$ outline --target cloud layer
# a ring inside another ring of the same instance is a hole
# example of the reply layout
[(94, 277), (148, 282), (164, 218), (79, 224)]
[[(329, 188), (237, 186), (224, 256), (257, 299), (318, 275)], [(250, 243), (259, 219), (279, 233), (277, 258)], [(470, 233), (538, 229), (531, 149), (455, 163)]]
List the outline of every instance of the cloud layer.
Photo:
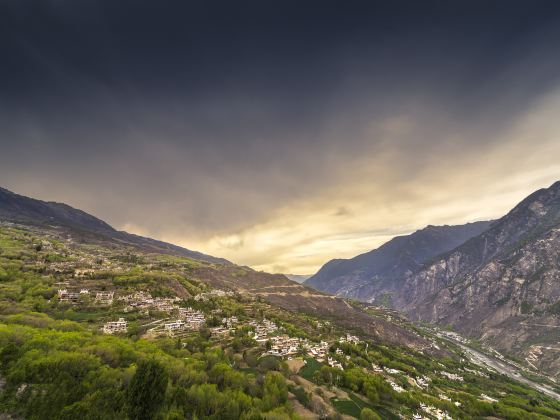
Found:
[(0, 173), (2, 186), (36, 197), (66, 202), (101, 217), (117, 227), (174, 242), (264, 270), (310, 273), (329, 258), (350, 256), (371, 249), (391, 237), (429, 224), (454, 223), (497, 217), (534, 189), (558, 179), (559, 126), (556, 121), (560, 105), (559, 81), (560, 5), (554, 1), (519, 2), (471, 2), (449, 5), (445, 2), (356, 3), (342, 7), (339, 2), (279, 2), (273, 6), (259, 2), (209, 2), (196, 6), (182, 2), (49, 1), (43, 3), (8, 0), (0, 5), (0, 51), (6, 64), (0, 69)]

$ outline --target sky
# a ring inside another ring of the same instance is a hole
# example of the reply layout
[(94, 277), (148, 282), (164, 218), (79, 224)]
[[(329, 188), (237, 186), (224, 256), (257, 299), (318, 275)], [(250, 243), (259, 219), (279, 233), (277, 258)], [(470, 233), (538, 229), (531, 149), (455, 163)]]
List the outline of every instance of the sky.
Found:
[(430, 224), (455, 224), (500, 217), (530, 192), (560, 180), (560, 2), (554, 0), (384, 1), (283, 1), (1, 0), (0, 5), (0, 185), (23, 195), (66, 203), (93, 214), (120, 229), (164, 240), (260, 270), (310, 275), (329, 259), (350, 257), (372, 249), (396, 235), (406, 234)]

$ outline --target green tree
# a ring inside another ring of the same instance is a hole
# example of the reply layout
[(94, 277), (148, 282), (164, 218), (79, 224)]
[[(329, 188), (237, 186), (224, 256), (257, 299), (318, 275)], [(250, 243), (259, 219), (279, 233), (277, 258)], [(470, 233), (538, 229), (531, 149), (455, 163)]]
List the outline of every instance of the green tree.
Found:
[(153, 418), (164, 401), (165, 394), (168, 382), (168, 375), (164, 367), (154, 359), (140, 362), (134, 375), (130, 383), (127, 396), (129, 418), (137, 420), (148, 420)]
[(288, 389), (283, 376), (277, 372), (268, 372), (265, 377), (263, 389), (263, 402), (266, 410), (269, 410), (284, 404), (287, 400), (288, 396)]

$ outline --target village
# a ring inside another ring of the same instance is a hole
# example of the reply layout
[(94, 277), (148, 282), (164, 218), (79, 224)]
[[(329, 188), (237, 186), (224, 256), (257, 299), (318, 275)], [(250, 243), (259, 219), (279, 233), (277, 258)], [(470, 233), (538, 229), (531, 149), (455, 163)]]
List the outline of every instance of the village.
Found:
[[(147, 322), (146, 337), (156, 337), (165, 336), (180, 339), (207, 326), (208, 317), (219, 315), (222, 311), (218, 308), (212, 310), (208, 313), (189, 307), (182, 306), (184, 300), (177, 297), (154, 297), (148, 292), (142, 290), (118, 296), (115, 291), (105, 290), (93, 290), (82, 287), (72, 287), (67, 283), (59, 283), (60, 288), (57, 294), (59, 301), (75, 305), (88, 299), (97, 305), (106, 306), (119, 305), (124, 314), (135, 312), (145, 316), (155, 313), (164, 314), (168, 316)], [(346, 362), (350, 360), (350, 356), (345, 354), (340, 345), (346, 343), (354, 345), (368, 345), (355, 335), (347, 334), (333, 340), (315, 342), (302, 338), (289, 336), (273, 321), (264, 317), (260, 320), (250, 319), (243, 321), (236, 316), (221, 317), (219, 325), (208, 328), (213, 338), (219, 340), (228, 339), (240, 328), (247, 328), (249, 337), (259, 344), (262, 349), (261, 356), (271, 356), (289, 360), (301, 357), (305, 365), (308, 357), (336, 369), (344, 370)], [(401, 394), (406, 390), (396, 382), (395, 377), (406, 377), (409, 383), (421, 389), (427, 389), (430, 385), (431, 379), (426, 376), (413, 378), (398, 370), (372, 364), (370, 371), (384, 376), (393, 391)], [(447, 412), (430, 405), (422, 404), (419, 409), (423, 414), (414, 413), (412, 419), (428, 419), (433, 418), (447, 420), (452, 418)], [(103, 324), (100, 331), (106, 334), (126, 334), (128, 330), (128, 323), (125, 318), (119, 317)], [(233, 297), (234, 292), (218, 289), (214, 289), (192, 296), (193, 301), (206, 303), (215, 299)], [(453, 381), (464, 381), (462, 376), (444, 371), (439, 371), (441, 376)], [(491, 402), (496, 400), (483, 394), (480, 399)], [(447, 396), (440, 394), (440, 400), (450, 400)], [(453, 404), (460, 406), (459, 402)]]
[[(181, 299), (177, 297), (171, 298), (154, 297), (146, 291), (140, 291), (115, 297), (115, 291), (96, 291), (85, 288), (69, 288), (69, 282), (57, 284), (65, 288), (58, 289), (57, 294), (59, 301), (77, 304), (87, 299), (92, 300), (94, 304), (108, 306), (114, 303), (124, 305), (121, 310), (126, 314), (135, 311), (146, 316), (153, 312), (164, 313), (172, 317), (154, 320), (146, 324), (151, 327), (146, 330), (146, 335), (151, 337), (164, 336), (180, 338), (189, 332), (198, 331), (206, 325), (207, 317), (202, 311), (180, 306)], [(336, 348), (335, 355), (330, 355), (329, 350), (333, 344), (342, 343), (358, 344), (362, 341), (357, 336), (349, 334), (342, 336), (336, 341), (321, 341), (317, 343), (302, 338), (292, 337), (281, 333), (281, 328), (274, 322), (265, 317), (259, 321), (252, 319), (244, 324), (235, 316), (223, 318), (219, 326), (215, 326), (209, 329), (212, 335), (217, 338), (222, 338), (230, 336), (236, 328), (246, 326), (250, 328), (248, 335), (264, 348), (263, 356), (267, 355), (290, 359), (296, 356), (303, 356), (312, 357), (320, 363), (326, 363), (333, 368), (344, 369), (343, 363), (337, 359), (342, 359), (343, 354), (340, 348)], [(101, 327), (101, 331), (106, 334), (125, 334), (128, 330), (128, 323), (122, 316), (117, 319), (108, 321)], [(207, 302), (209, 299), (234, 296), (233, 292), (217, 289), (195, 295), (193, 299), (197, 302)], [(222, 311), (214, 309), (214, 315)]]
[[(345, 370), (345, 361), (350, 361), (350, 356), (345, 355), (340, 345), (344, 343), (368, 346), (359, 337), (349, 334), (341, 336), (336, 340), (313, 342), (307, 339), (292, 337), (284, 333), (282, 328), (273, 321), (264, 317), (260, 320), (253, 319), (242, 321), (235, 316), (221, 318), (220, 325), (209, 328), (212, 338), (223, 339), (232, 336), (238, 328), (249, 328), (248, 335), (262, 347), (262, 356), (271, 356), (289, 360), (296, 358), (303, 358), (303, 363), (307, 363), (307, 358), (313, 358), (319, 363), (324, 363), (332, 368)], [(146, 291), (140, 291), (116, 297), (114, 291), (95, 291), (84, 288), (70, 289), (67, 284), (60, 284), (65, 287), (58, 290), (58, 299), (63, 302), (77, 303), (88, 297), (100, 305), (122, 304), (124, 313), (136, 311), (146, 316), (152, 311), (169, 315), (168, 317), (150, 322), (145, 335), (153, 337), (166, 336), (180, 339), (189, 333), (198, 331), (207, 325), (207, 315), (203, 311), (181, 306), (182, 301), (179, 297), (169, 298), (154, 297)], [(431, 378), (424, 376), (413, 378), (398, 369), (382, 367), (372, 363), (370, 371), (384, 376), (393, 391), (400, 394), (406, 391), (394, 378), (400, 376), (406, 377), (409, 383), (421, 389), (426, 389), (430, 386)], [(445, 420), (452, 420), (451, 416), (444, 410), (422, 403), (419, 408), (422, 414), (414, 413), (411, 418), (418, 420), (434, 418)], [(122, 316), (115, 320), (107, 321), (100, 329), (105, 334), (127, 334), (128, 323)], [(233, 292), (216, 289), (195, 295), (192, 299), (196, 302), (207, 302), (212, 299), (235, 296)], [(462, 382), (464, 378), (460, 375), (441, 370), (438, 374), (449, 380)], [(481, 399), (490, 402), (498, 401), (482, 393)], [(450, 398), (443, 394), (439, 394), (440, 400), (452, 402)], [(208, 314), (214, 316), (221, 313), (221, 309), (214, 309)], [(460, 403), (456, 401), (452, 403), (458, 407)], [(472, 370), (478, 375), (485, 374)]]
[[(151, 254), (136, 253), (126, 250), (108, 251), (100, 247), (83, 248), (78, 244), (54, 236), (35, 245), (49, 252), (49, 256), (37, 259), (37, 269), (49, 279), (44, 294), (48, 310), (81, 323), (85, 329), (121, 339), (152, 339), (158, 346), (164, 343), (187, 353), (199, 351), (189, 343), (223, 349), (236, 357), (236, 369), (257, 369), (261, 363), (274, 366), (270, 359), (299, 377), (305, 369), (313, 373), (305, 379), (334, 392), (345, 385), (338, 379), (321, 383), (323, 373), (328, 371), (332, 378), (343, 378), (354, 373), (357, 369), (381, 379), (393, 395), (405, 398), (427, 399), (409, 411), (406, 418), (423, 419), (450, 419), (454, 407), (458, 410), (471, 403), (455, 391), (469, 387), (475, 377), (493, 381), (492, 370), (469, 362), (465, 354), (461, 355), (460, 364), (451, 365), (443, 360), (436, 361), (430, 370), (406, 368), (395, 353), (378, 357), (380, 346), (372, 339), (365, 340), (358, 330), (345, 331), (335, 327), (337, 323), (307, 315), (298, 318), (273, 308), (266, 300), (238, 289), (228, 290), (228, 281), (215, 284), (187, 274), (191, 263)], [(431, 328), (427, 341), (434, 350), (444, 350), (446, 339), (466, 346), (472, 344), (455, 332)], [(511, 396), (501, 391), (474, 390), (470, 393), (478, 403), (497, 405)], [(181, 278), (181, 289), (175, 288), (169, 278)]]
[[(64, 280), (55, 283), (56, 290), (55, 301), (75, 307), (82, 305), (103, 308), (115, 316), (105, 319), (98, 328), (101, 333), (109, 335), (125, 335), (129, 333), (132, 319), (141, 320), (140, 325), (143, 336), (147, 338), (168, 337), (181, 340), (204, 329), (210, 332), (210, 336), (226, 345), (240, 330), (245, 330), (247, 335), (259, 345), (261, 357), (269, 356), (289, 361), (297, 358), (306, 364), (311, 359), (343, 372), (352, 363), (351, 356), (345, 353), (342, 346), (346, 344), (367, 347), (368, 343), (362, 340), (358, 336), (348, 333), (338, 337), (316, 341), (287, 334), (286, 330), (275, 321), (266, 317), (239, 317), (234, 315), (220, 316), (223, 311), (219, 302), (223, 299), (235, 299), (236, 292), (216, 288), (207, 288), (186, 298), (170, 295), (155, 295), (147, 289), (136, 288), (129, 291), (114, 287), (101, 278), (107, 270), (122, 273), (130, 272), (136, 264), (128, 261), (110, 261), (102, 254), (76, 254), (69, 248), (64, 248), (68, 261), (56, 261), (47, 264), (47, 271)], [(430, 388), (432, 379), (426, 375), (413, 377), (400, 370), (372, 363), (368, 371), (383, 376), (393, 391), (398, 394), (408, 391), (403, 386), (403, 379), (416, 388), (426, 390)], [(413, 419), (451, 419), (446, 411), (427, 404), (422, 404), (418, 413), (413, 414)], [(434, 373), (451, 381), (464, 382), (463, 376), (443, 370)], [(440, 393), (439, 400), (451, 402), (459, 408), (460, 403)], [(499, 400), (482, 393), (479, 398), (492, 404)], [(483, 376), (488, 376), (477, 370), (465, 368), (465, 372)], [(157, 265), (149, 261), (144, 267), (152, 267)], [(317, 323), (317, 329), (329, 322)], [(51, 243), (43, 243), (46, 248), (53, 247)], [(459, 341), (460, 336), (452, 337)], [(448, 336), (447, 332), (440, 336)]]

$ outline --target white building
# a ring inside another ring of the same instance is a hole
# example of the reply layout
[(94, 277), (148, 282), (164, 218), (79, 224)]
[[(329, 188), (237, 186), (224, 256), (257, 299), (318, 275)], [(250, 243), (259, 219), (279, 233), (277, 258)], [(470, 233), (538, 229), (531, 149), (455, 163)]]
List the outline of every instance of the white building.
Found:
[(179, 316), (184, 319), (188, 328), (193, 330), (200, 329), (206, 322), (204, 314), (191, 308), (179, 308)]
[(328, 357), (327, 361), (328, 365), (334, 368), (341, 369), (339, 370), (344, 370), (344, 369), (340, 362), (330, 357)]
[(222, 324), (226, 326), (228, 328), (233, 328), (239, 321), (237, 317), (235, 316), (233, 316), (229, 318), (223, 318), (222, 320)]
[(186, 325), (184, 321), (182, 320), (174, 320), (176, 321), (165, 323), (164, 325), (165, 331), (171, 334), (176, 331), (184, 330)]
[(340, 337), (339, 342), (346, 342), (354, 344), (357, 344), (361, 342), (361, 340), (356, 336), (350, 334), (346, 334), (346, 337)]
[(120, 317), (118, 321), (111, 321), (106, 323), (103, 327), (103, 332), (106, 334), (111, 334), (118, 333), (127, 332), (127, 321), (123, 320), (125, 319)]
[(66, 289), (61, 289), (59, 290), (58, 291), (58, 296), (60, 301), (67, 302), (78, 303), (80, 299), (80, 293), (72, 292), (71, 292)]

